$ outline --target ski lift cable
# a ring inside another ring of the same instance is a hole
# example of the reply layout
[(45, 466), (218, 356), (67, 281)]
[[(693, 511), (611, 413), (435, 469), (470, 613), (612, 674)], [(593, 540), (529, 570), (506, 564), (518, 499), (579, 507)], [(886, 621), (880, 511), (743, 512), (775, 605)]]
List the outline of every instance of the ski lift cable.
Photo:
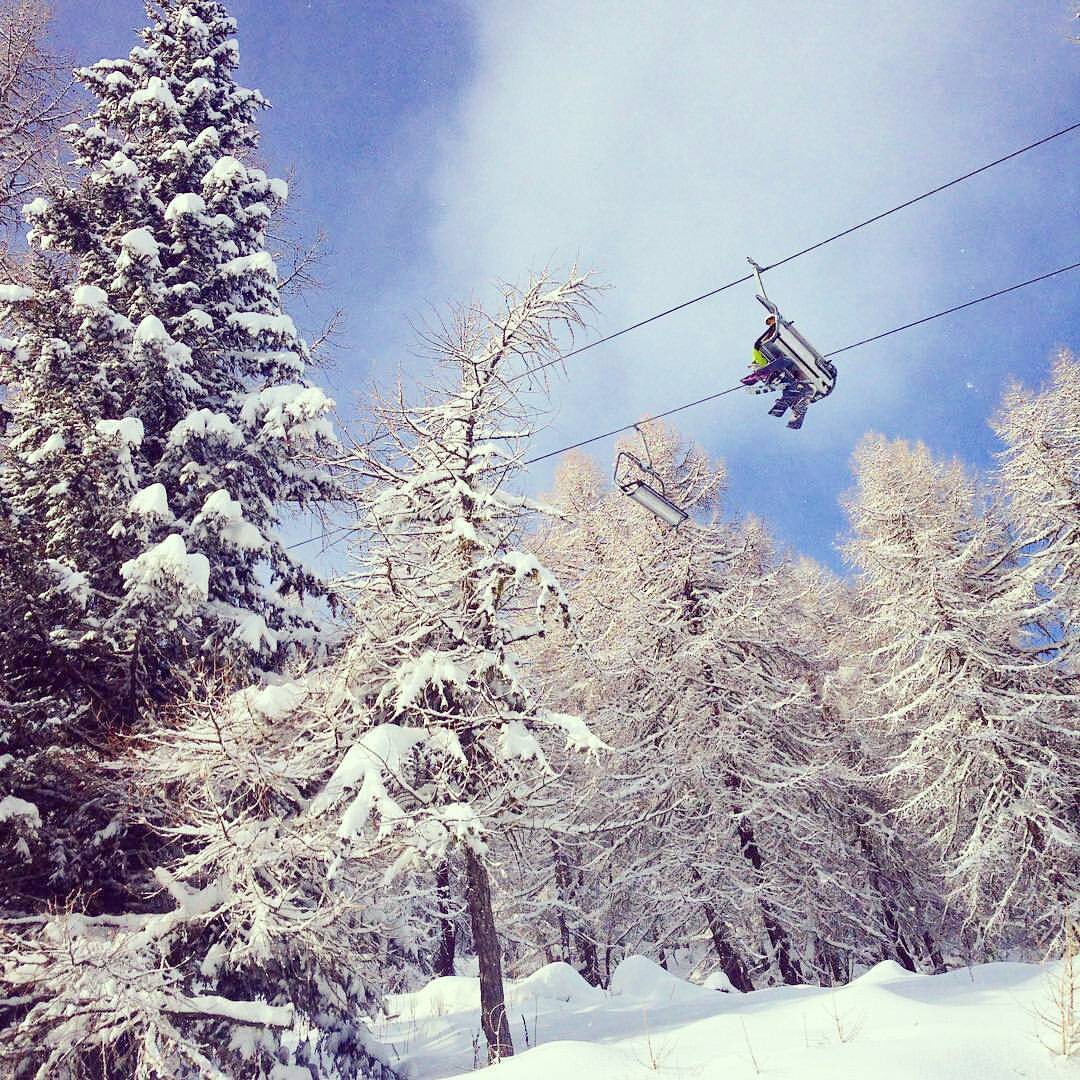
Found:
[[(1073, 263), (932, 314), (871, 336), (824, 354), (827, 359), (895, 334), (1071, 271), (1080, 268), (1080, 260)], [(641, 425), (655, 421), (718, 399), (746, 387), (740, 382), (731, 387), (645, 418), (634, 423), (627, 424), (525, 460), (522, 464), (528, 466), (637, 428)], [(286, 550), (290, 550), (340, 534), (351, 532), (351, 527), (344, 526), (287, 546)], [(332, 547), (345, 538), (339, 535), (327, 547)]]
[[(1049, 272), (907, 323), (823, 354), (826, 358), (835, 356), (911, 328), (1004, 295), (1067, 272), (1080, 268), (1080, 261)], [(698, 406), (741, 389), (746, 389), (741, 382), (727, 389), (653, 415), (640, 420), (525, 460), (522, 465), (531, 465), (610, 437), (614, 435), (633, 430), (637, 427)]]
[(740, 389), (746, 389), (741, 382), (729, 388), (665, 411), (644, 418), (634, 423), (628, 424), (526, 460), (523, 465), (530, 465), (627, 431), (631, 431), (638, 427), (717, 399)]
[[(920, 326), (956, 312), (999, 297), (1037, 283), (1080, 268), (1080, 260), (1065, 266), (1009, 286), (964, 302), (915, 320), (860, 340), (824, 354), (826, 356), (837, 356), (842, 352), (849, 352), (853, 349), (859, 349), (873, 341), (878, 341), (916, 326)], [(626, 423), (620, 428), (615, 428), (570, 444), (526, 460), (521, 464), (530, 465), (566, 454), (583, 446), (590, 446), (614, 435), (620, 435), (625, 431), (633, 431), (644, 423), (650, 423), (654, 420), (660, 420), (713, 401), (739, 390), (745, 389), (742, 382), (738, 382), (726, 390), (720, 390), (713, 394), (709, 394), (694, 401), (665, 410), (661, 413), (656, 413), (634, 423)], [(330, 541), (326, 546), (332, 548), (346, 538), (340, 535), (352, 531), (351, 526), (343, 525), (335, 529), (329, 529), (319, 536), (309, 538), (287, 546), (287, 551), (336, 536), (337, 539)]]
[[(959, 304), (868, 337), (823, 354), (826, 358), (833, 357), (895, 334), (1071, 271), (1080, 268), (1080, 260), (1073, 263)], [(528, 466), (622, 433), (636, 429), (641, 425), (655, 421), (718, 399), (745, 387), (742, 381), (726, 389), (647, 417), (634, 423), (627, 424), (525, 460), (522, 464)], [(287, 551), (340, 534), (350, 532), (352, 527), (342, 526), (287, 546)], [(333, 546), (345, 537), (339, 536), (326, 547)]]
[[(761, 268), (760, 273), (773, 270), (939, 193), (1034, 149), (1080, 128), (1080, 121), (1066, 127), (995, 159), (937, 186)], [(753, 279), (754, 273), (749, 273), (605, 336), (542, 363), (507, 381), (515, 382), (652, 323)]]
[[(759, 272), (765, 272), (786, 264), (934, 195), (1080, 128), (1079, 121), (980, 166), (847, 228), (759, 269)], [(750, 273), (728, 282), (714, 289), (644, 319), (604, 337), (563, 354), (509, 380), (513, 382), (622, 336), (753, 279), (755, 275)], [(350, 530), (346, 527), (341, 527), (287, 546), (285, 550), (291, 550)], [(907, 328), (900, 327), (861, 342), (855, 343), (828, 355), (834, 355)], [(676, 412), (709, 401), (738, 388), (734, 387), (717, 395), (713, 395), (681, 407)], [(544, 456), (552, 456), (608, 436), (604, 435)], [(1039, 279), (1011, 287), (1004, 292), (1030, 284)], [(960, 307), (969, 306), (991, 297), (985, 297)], [(939, 317), (948, 311), (928, 317), (925, 321)], [(668, 411), (651, 419), (656, 419), (672, 414)], [(629, 428), (621, 428), (611, 434), (621, 433)], [(530, 464), (543, 458), (524, 463)], [(340, 543), (340, 536), (333, 543)], [(1071, 268), (1067, 267), (1055, 274)]]
[(1071, 264), (977, 298), (954, 306), (934, 314), (902, 325), (858, 341), (824, 354), (826, 358), (832, 357), (911, 328), (989, 300), (1002, 296), (1028, 286), (1076, 269), (1080, 266), (1080, 261)]

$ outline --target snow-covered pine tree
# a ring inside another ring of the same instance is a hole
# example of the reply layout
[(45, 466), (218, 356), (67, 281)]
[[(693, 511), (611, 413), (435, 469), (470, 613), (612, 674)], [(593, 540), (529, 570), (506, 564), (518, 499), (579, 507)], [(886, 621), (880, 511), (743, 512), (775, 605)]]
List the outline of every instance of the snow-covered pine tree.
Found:
[(1008, 390), (993, 426), (1005, 445), (997, 474), (1008, 499), (1009, 518), (1025, 556), (1019, 572), (1030, 581), (1032, 608), (1029, 618), (1029, 646), (1059, 658), (1080, 651), (1080, 359), (1064, 349), (1054, 360), (1049, 386), (1036, 393), (1017, 384)]
[(861, 730), (869, 769), (908, 828), (929, 837), (943, 860), (948, 895), (967, 920), (969, 948), (981, 954), (999, 947), (1043, 944), (1061, 928), (1061, 909), (1080, 889), (1076, 854), (1078, 777), (1080, 772), (1075, 736), (1075, 706), (1054, 669), (1031, 659), (1018, 645), (1017, 630), (1026, 601), (1009, 570), (1007, 529), (960, 464), (937, 462), (925, 447), (868, 435), (854, 456), (857, 486), (846, 502), (853, 534), (845, 552), (858, 571), (864, 598)]
[[(235, 24), (218, 0), (162, 0), (148, 5), (150, 24), (127, 59), (101, 61), (77, 74), (100, 101), (88, 121), (67, 131), (83, 181), (29, 204), (30, 243), (38, 251), (33, 286), (0, 285), (0, 301), (15, 330), (0, 342), (0, 382), (9, 388), (8, 454), (0, 479), (13, 530), (21, 540), (34, 583), (20, 606), (20, 623), (1, 626), (0, 654), (20, 727), (6, 746), (20, 760), (8, 789), (27, 800), (42, 771), (28, 761), (34, 747), (74, 740), (100, 744), (102, 732), (133, 721), (143, 703), (163, 699), (198, 665), (274, 669), (298, 646), (310, 645), (319, 620), (301, 601), (322, 592), (320, 583), (286, 551), (276, 532), (282, 511), (306, 508), (335, 490), (325, 470), (311, 462), (331, 444), (330, 401), (303, 376), (308, 349), (280, 305), (275, 264), (265, 245), (268, 219), (287, 194), (285, 184), (244, 163), (258, 137), (253, 123), (265, 100), (236, 83)], [(12, 650), (29, 635), (34, 648), (17, 656)]]
[[(209, 646), (228, 661), (273, 664), (292, 643), (309, 641), (314, 619), (287, 598), (320, 591), (317, 582), (285, 552), (274, 532), (283, 506), (304, 507), (333, 490), (325, 473), (305, 460), (305, 451), (323, 449), (330, 440), (329, 401), (303, 378), (306, 347), (280, 305), (274, 262), (264, 243), (269, 214), (286, 196), (286, 185), (239, 160), (255, 146), (254, 115), (265, 103), (259, 93), (236, 85), (235, 23), (216, 0), (168, 0), (151, 6), (153, 22), (127, 60), (101, 61), (78, 74), (101, 101), (88, 123), (68, 130), (77, 163), (88, 171), (84, 183), (27, 207), (33, 245), (70, 256), (78, 266), (73, 287), (58, 279), (32, 293), (10, 288), (4, 293), (23, 332), (3, 348), (4, 380), (14, 389), (15, 465), (7, 480), (15, 513), (46, 527), (45, 555), (65, 559), (115, 602), (99, 597), (93, 615), (101, 636), (116, 637), (118, 653), (177, 662), (177, 637), (196, 654)], [(102, 500), (88, 509), (77, 488), (80, 476), (97, 460), (104, 465)]]
[(579, 325), (591, 289), (576, 274), (560, 284), (540, 278), (522, 292), (507, 290), (504, 310), (491, 317), (476, 307), (463, 311), (432, 338), (442, 381), (426, 404), (409, 405), (402, 396), (376, 404), (376, 431), (344, 463), (358, 478), (359, 569), (352, 579), (357, 636), (341, 662), (347, 686), (341, 708), (357, 714), (364, 726), (312, 807), (327, 814), (342, 805), (340, 860), (363, 857), (365, 850), (395, 850), (397, 871), (420, 866), (436, 869), (453, 849), (464, 862), (471, 940), (479, 960), (483, 1031), (493, 1060), (514, 1052), (503, 999), (500, 942), (493, 916), (491, 878), (496, 839), (520, 828), (542, 836), (560, 812), (541, 795), (552, 779), (542, 743), (550, 732), (581, 749), (599, 746), (580, 717), (548, 711), (539, 700), (540, 689), (520, 658), (525, 644), (568, 613), (562, 590), (540, 560), (520, 547), (528, 524), (543, 508), (511, 491), (531, 422), (518, 394), (538, 364), (558, 356), (554, 332)]

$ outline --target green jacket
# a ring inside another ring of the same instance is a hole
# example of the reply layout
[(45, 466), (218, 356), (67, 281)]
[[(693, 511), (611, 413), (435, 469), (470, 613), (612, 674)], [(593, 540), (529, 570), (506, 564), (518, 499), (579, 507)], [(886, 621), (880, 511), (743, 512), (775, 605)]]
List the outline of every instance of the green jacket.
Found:
[(756, 339), (753, 346), (752, 359), (752, 365), (755, 367), (762, 367), (767, 365), (769, 361), (761, 351), (760, 346), (765, 341), (771, 341), (777, 337), (777, 332), (775, 328), (771, 327), (767, 327), (765, 331)]

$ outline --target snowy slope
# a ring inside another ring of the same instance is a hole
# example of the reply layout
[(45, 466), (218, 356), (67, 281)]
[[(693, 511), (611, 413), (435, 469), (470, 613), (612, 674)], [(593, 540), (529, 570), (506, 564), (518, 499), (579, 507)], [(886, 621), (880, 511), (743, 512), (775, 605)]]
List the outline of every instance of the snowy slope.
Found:
[[(990, 964), (936, 976), (912, 975), (891, 962), (883, 962), (848, 985), (839, 989), (781, 988), (740, 995), (703, 989), (673, 976), (643, 957), (630, 957), (616, 970), (609, 993), (591, 988), (566, 964), (553, 964), (510, 986), (510, 1012), (517, 1056), (497, 1067), (499, 1080), (629, 1080), (658, 1076), (699, 1080), (737, 1080), (759, 1076), (780, 1080), (999, 1080), (1080, 1077), (1080, 1060), (1055, 1057), (1046, 1046), (1054, 1037), (1042, 1015), (1053, 1013), (1051, 985), (1060, 970), (1056, 965)], [(477, 979), (457, 977), (437, 979), (419, 992), (388, 997), (376, 1034), (393, 1045), (392, 1064), (413, 1080), (428, 1080), (470, 1074), (485, 1054), (479, 1028)]]

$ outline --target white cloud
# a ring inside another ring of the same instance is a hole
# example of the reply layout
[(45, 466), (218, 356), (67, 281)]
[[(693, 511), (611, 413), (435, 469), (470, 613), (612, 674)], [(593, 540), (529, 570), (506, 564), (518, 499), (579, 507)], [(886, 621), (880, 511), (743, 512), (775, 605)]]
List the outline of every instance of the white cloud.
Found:
[[(454, 128), (444, 135), (433, 200), (440, 209), (431, 240), (451, 296), (496, 280), (521, 280), (529, 269), (579, 262), (613, 287), (601, 299), (596, 332), (607, 333), (744, 273), (746, 254), (770, 262), (1053, 128), (1053, 114), (1043, 107), (1055, 67), (1000, 60), (1056, 46), (1058, 10), (1050, 3), (965, 2), (952, 4), (653, 0), (549, 0), (545, 3), (505, 2), (476, 5), (477, 69)], [(954, 232), (965, 205), (957, 189), (777, 271), (766, 280), (774, 297), (821, 349), (834, 348), (974, 294), (965, 290), (985, 283), (967, 273), (974, 252), (957, 256)], [(762, 315), (749, 286), (743, 286), (570, 361), (570, 378), (554, 392), (559, 417), (538, 450), (733, 384), (743, 372)], [(812, 411), (800, 439), (801, 454), (836, 459), (866, 427), (884, 426), (922, 399), (941, 356), (914, 337), (896, 337), (887, 349), (850, 354), (835, 396)], [(679, 418), (681, 427), (727, 456), (789, 437), (764, 415), (763, 400), (737, 395)], [(1006, 250), (1022, 243), (1005, 236), (977, 238), (988, 290), (1017, 278)], [(965, 194), (973, 211), (1000, 221), (1017, 211), (1003, 191), (976, 180)], [(1016, 260), (1043, 268), (1027, 236)], [(958, 278), (950, 267), (958, 258), (966, 269)]]

